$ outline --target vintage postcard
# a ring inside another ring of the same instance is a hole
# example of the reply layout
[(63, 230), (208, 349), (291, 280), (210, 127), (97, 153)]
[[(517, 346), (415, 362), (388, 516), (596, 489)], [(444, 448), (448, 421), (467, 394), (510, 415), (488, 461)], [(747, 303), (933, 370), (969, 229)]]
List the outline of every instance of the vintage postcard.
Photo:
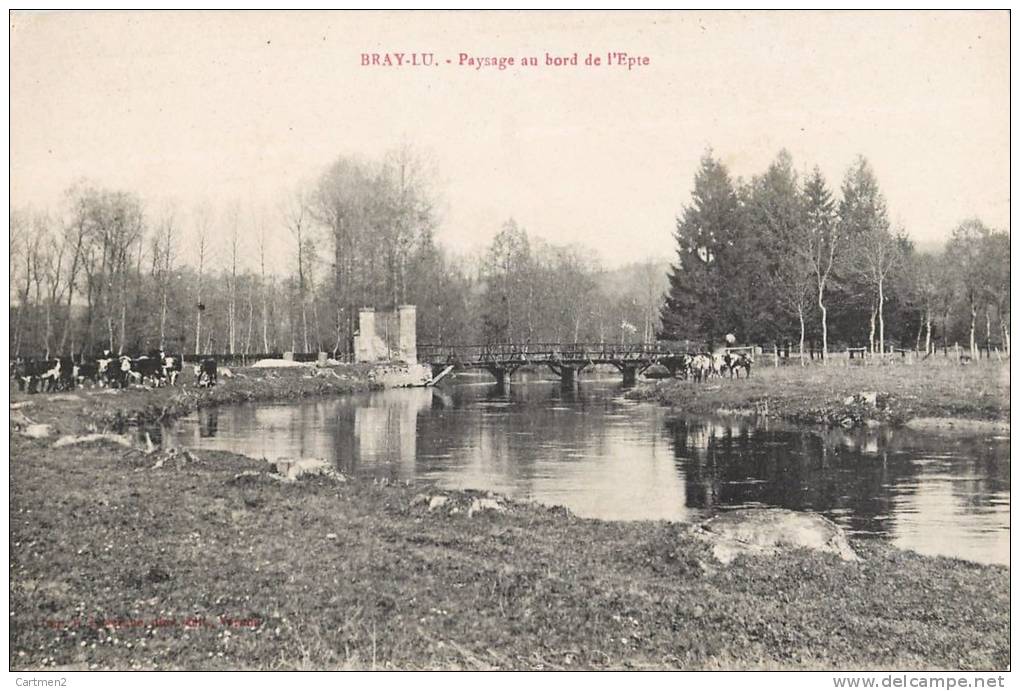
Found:
[[(9, 128), (10, 669), (26, 684), (103, 670), (825, 670), (833, 686), (945, 686), (1002, 687), (1010, 666), (1010, 13), (1005, 11), (16, 11), (9, 13)], [(783, 688), (819, 678), (785, 675)]]

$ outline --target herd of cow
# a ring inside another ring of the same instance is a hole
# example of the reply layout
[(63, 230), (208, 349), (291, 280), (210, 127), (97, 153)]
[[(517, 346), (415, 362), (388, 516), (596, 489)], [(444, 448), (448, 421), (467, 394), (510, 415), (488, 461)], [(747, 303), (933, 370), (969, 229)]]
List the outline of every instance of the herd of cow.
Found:
[[(158, 387), (175, 385), (183, 369), (183, 357), (179, 355), (169, 355), (161, 351), (154, 351), (146, 355), (134, 357), (106, 352), (100, 357), (89, 359), (84, 358), (76, 360), (70, 356), (48, 359), (16, 358), (10, 362), (10, 377), (16, 381), (19, 390), (30, 393), (71, 390), (83, 386), (125, 388), (132, 384)], [(197, 385), (201, 387), (214, 386), (217, 382), (217, 361), (213, 358), (205, 358), (193, 366)]]
[(746, 378), (750, 376), (753, 360), (749, 354), (728, 352), (714, 354), (702, 353), (684, 356), (681, 361), (676, 371), (677, 376), (697, 382), (701, 382), (715, 376), (723, 376), (728, 374), (730, 378), (739, 377), (742, 369)]

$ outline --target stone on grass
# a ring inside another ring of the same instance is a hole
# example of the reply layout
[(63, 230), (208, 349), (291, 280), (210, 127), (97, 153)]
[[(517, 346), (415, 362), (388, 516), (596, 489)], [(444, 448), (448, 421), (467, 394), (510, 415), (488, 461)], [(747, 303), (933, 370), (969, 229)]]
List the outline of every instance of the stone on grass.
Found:
[(473, 500), (471, 505), (468, 510), (468, 517), (472, 517), (476, 513), (484, 511), (495, 511), (500, 512), (504, 511), (504, 507), (496, 500), (491, 498), (477, 498)]
[(443, 495), (432, 496), (429, 502), (429, 509), (430, 511), (434, 510), (443, 506), (448, 502), (449, 498)]
[(277, 473), (286, 481), (291, 482), (305, 476), (313, 476), (324, 475), (342, 478), (324, 458), (279, 458), (273, 464)]
[(262, 359), (249, 366), (253, 368), (273, 368), (296, 367), (308, 367), (312, 366), (312, 363), (302, 363), (291, 360), (268, 358), (266, 359)]
[(21, 431), (22, 435), (35, 439), (39, 439), (51, 436), (53, 432), (51, 425), (47, 424), (30, 424)]
[(844, 405), (851, 405), (858, 404), (873, 407), (877, 407), (878, 392), (870, 391), (863, 391), (848, 397), (844, 400)]
[(59, 438), (52, 446), (58, 448), (67, 446), (100, 441), (106, 441), (130, 448), (133, 446), (132, 441), (126, 436), (109, 433), (94, 433), (83, 435), (66, 435)]
[(783, 509), (744, 509), (723, 513), (701, 524), (698, 535), (711, 544), (714, 557), (723, 564), (728, 564), (742, 554), (774, 554), (784, 550), (802, 548), (836, 555), (845, 561), (861, 560), (851, 547), (843, 530), (825, 517), (813, 512), (800, 512)]

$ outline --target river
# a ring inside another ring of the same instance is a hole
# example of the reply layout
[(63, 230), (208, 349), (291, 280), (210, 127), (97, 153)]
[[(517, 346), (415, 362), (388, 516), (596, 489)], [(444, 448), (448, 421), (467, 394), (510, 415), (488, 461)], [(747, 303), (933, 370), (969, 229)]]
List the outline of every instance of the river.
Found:
[(856, 536), (890, 540), (900, 548), (988, 563), (1009, 564), (1009, 437), (950, 438), (899, 429), (831, 430), (732, 418), (678, 417), (660, 405), (628, 401), (618, 380), (586, 380), (565, 391), (559, 384), (518, 375), (508, 394), (479, 379), (459, 378), (457, 384), (430, 389), (404, 389), (294, 403), (256, 403), (209, 409), (181, 419), (161, 431), (164, 444), (191, 448), (229, 450), (257, 458), (324, 457), (350, 475), (392, 479), (427, 479), (449, 488), (492, 490), (518, 499), (565, 506), (580, 516), (610, 520), (666, 520), (692, 522), (734, 507), (769, 506), (819, 511)]

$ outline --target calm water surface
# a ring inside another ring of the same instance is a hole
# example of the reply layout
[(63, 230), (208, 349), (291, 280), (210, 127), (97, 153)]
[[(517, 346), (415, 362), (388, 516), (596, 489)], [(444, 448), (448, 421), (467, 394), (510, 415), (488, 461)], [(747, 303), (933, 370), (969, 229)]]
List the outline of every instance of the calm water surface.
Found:
[(659, 405), (627, 401), (617, 381), (584, 381), (571, 390), (562, 390), (559, 383), (521, 379), (506, 396), (487, 383), (464, 383), (442, 388), (393, 390), (329, 400), (281, 404), (248, 404), (209, 410), (180, 420), (163, 431), (164, 443), (192, 448), (230, 450), (254, 457), (328, 457), (346, 474), (395, 479), (430, 479), (445, 487), (487, 489), (517, 498), (567, 507), (580, 516), (619, 520), (657, 519), (696, 521), (731, 507), (770, 506), (820, 511), (855, 535), (886, 538), (903, 548), (989, 563), (1009, 564), (1009, 437), (954, 439), (901, 430), (823, 430), (732, 419), (678, 418)]

